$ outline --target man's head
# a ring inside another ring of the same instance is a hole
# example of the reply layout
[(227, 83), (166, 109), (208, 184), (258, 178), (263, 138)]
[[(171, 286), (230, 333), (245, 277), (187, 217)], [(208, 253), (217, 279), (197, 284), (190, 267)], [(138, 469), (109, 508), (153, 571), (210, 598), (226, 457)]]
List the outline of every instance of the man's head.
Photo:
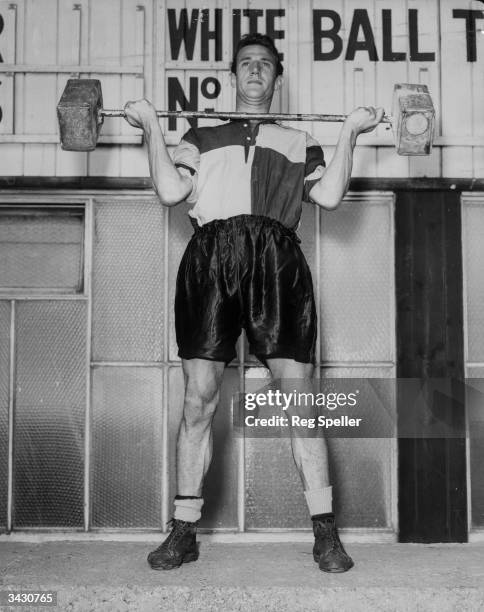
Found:
[(237, 106), (239, 110), (248, 109), (256, 109), (268, 112), (274, 91), (282, 85), (282, 74), (283, 68), (276, 48), (271, 38), (265, 35), (257, 34), (248, 34), (241, 39), (234, 54), (231, 70), (231, 81), (237, 92)]
[(251, 33), (253, 34), (248, 34), (242, 37), (235, 50), (231, 66), (231, 72), (236, 75), (237, 69), (237, 57), (239, 52), (245, 47), (251, 45), (259, 45), (268, 49), (273, 56), (276, 68), (276, 75), (279, 76), (283, 74), (283, 66), (280, 60), (279, 53), (271, 37), (258, 33)]

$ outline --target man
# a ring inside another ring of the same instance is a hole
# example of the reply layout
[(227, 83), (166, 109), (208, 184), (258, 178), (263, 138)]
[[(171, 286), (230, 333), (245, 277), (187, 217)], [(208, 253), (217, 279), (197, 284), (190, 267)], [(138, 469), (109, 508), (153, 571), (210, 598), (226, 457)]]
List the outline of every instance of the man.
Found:
[[(235, 342), (244, 327), (252, 352), (269, 367), (273, 379), (308, 381), (312, 378), (316, 335), (316, 314), (310, 273), (294, 232), (299, 222), (303, 198), (329, 210), (337, 206), (347, 191), (351, 175), (353, 151), (358, 134), (372, 130), (381, 121), (384, 109), (356, 108), (344, 122), (333, 158), (326, 169), (321, 147), (308, 134), (268, 121), (235, 120), (221, 126), (190, 129), (170, 159), (153, 106), (145, 100), (127, 103), (125, 110), (129, 123), (144, 130), (153, 184), (161, 203), (169, 207), (185, 200), (194, 205), (189, 214), (195, 229), (182, 260), (178, 274), (175, 307), (177, 340), (185, 378), (184, 410), (177, 445), (177, 492), (171, 534), (147, 559), (153, 569), (171, 569), (198, 558), (196, 527), (201, 516), (203, 480), (212, 458), (211, 426), (225, 366), (235, 357)], [(291, 437), (292, 451), (303, 485), (315, 536), (313, 555), (323, 572), (345, 572), (353, 566), (338, 537), (332, 506), (332, 488), (329, 482), (326, 444), (323, 438)], [(231, 69), (231, 81), (236, 90), (236, 111), (249, 113), (268, 113), (274, 92), (281, 87), (283, 68), (273, 42), (268, 36), (253, 34), (245, 36), (237, 47)]]

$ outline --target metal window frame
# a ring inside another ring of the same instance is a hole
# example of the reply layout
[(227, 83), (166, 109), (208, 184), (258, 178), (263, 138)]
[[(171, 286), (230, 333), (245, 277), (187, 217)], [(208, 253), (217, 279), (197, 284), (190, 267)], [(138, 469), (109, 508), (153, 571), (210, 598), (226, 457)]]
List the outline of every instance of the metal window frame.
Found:
[[(467, 227), (465, 221), (465, 211), (467, 206), (474, 206), (480, 203), (484, 208), (484, 193), (480, 192), (461, 192), (461, 215), (462, 223), (461, 238), (462, 244), (461, 248), (462, 254), (462, 280), (463, 284), (462, 297), (463, 302), (464, 348), (464, 374), (467, 379), (470, 368), (480, 367), (484, 369), (484, 362), (471, 362), (469, 359), (469, 341), (468, 292), (468, 271), (464, 255), (467, 242)], [(471, 457), (470, 430), (468, 418), (468, 413), (466, 410), (466, 475), (467, 497), (467, 507), (468, 539), (469, 543), (478, 542), (484, 542), (484, 527), (474, 527), (472, 521), (472, 493), (471, 470)]]
[(23, 201), (17, 200), (9, 201), (5, 199), (0, 194), (0, 218), (7, 210), (13, 214), (28, 214), (28, 212), (33, 212), (46, 213), (58, 211), (67, 212), (76, 212), (82, 215), (81, 258), (81, 262), (80, 279), (82, 283), (82, 290), (78, 292), (73, 288), (28, 287), (24, 288), (12, 287), (0, 287), (0, 299), (30, 299), (83, 298), (87, 297), (86, 290), (86, 284), (88, 280), (86, 273), (86, 206), (83, 204), (68, 202), (64, 205), (57, 203), (33, 201), (29, 196), (24, 196)]
[[(359, 528), (349, 528), (341, 530), (343, 534), (352, 534), (353, 541), (372, 542), (396, 542), (399, 529), (398, 506), (398, 440), (396, 436), (391, 440), (390, 451), (390, 475), (389, 490), (390, 498), (384, 502), (388, 504), (388, 527), (375, 529)], [(391, 274), (391, 283), (388, 290), (390, 296), (389, 327), (395, 331), (390, 349), (390, 361), (325, 361), (321, 359), (321, 345), (318, 328), (318, 337), (316, 361), (320, 368), (330, 369), (337, 368), (383, 368), (391, 371), (396, 384), (396, 285), (395, 274)], [(388, 205), (390, 236), (395, 237), (395, 227), (394, 216), (396, 197), (394, 191), (374, 191), (370, 190), (362, 192), (348, 192), (343, 201), (360, 205), (380, 203)], [(315, 207), (316, 247), (316, 271), (315, 292), (317, 305), (321, 304), (322, 299), (321, 272), (321, 232), (323, 212), (320, 207)], [(391, 270), (395, 270), (395, 249), (393, 242), (388, 262)]]
[[(14, 429), (15, 397), (16, 329), (16, 307), (18, 302), (35, 301), (68, 301), (91, 302), (91, 286), (92, 220), (92, 200), (84, 198), (76, 198), (43, 193), (36, 193), (0, 194), (0, 211), (5, 209), (32, 210), (75, 210), (83, 214), (82, 259), (83, 291), (79, 293), (64, 293), (45, 290), (39, 291), (29, 289), (20, 291), (6, 288), (0, 290), (0, 300), (10, 303), (9, 365), (8, 435), (7, 480), (7, 515), (6, 532), (10, 533), (14, 527), (13, 523)], [(86, 423), (88, 422), (90, 405), (89, 395), (90, 391), (90, 371), (88, 367), (86, 379)], [(87, 334), (88, 346), (86, 352), (86, 359), (90, 357), (90, 316), (88, 313), (87, 322), (88, 327)], [(85, 454), (85, 464), (88, 463), (89, 454)], [(86, 428), (86, 439), (90, 429)]]

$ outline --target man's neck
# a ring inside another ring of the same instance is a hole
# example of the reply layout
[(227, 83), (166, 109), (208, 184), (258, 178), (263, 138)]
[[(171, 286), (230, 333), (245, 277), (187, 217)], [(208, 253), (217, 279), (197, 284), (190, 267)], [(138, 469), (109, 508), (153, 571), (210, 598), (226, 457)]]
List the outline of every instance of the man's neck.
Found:
[(260, 102), (252, 104), (248, 102), (240, 100), (236, 100), (236, 112), (250, 113), (259, 114), (264, 114), (269, 113), (271, 102)]

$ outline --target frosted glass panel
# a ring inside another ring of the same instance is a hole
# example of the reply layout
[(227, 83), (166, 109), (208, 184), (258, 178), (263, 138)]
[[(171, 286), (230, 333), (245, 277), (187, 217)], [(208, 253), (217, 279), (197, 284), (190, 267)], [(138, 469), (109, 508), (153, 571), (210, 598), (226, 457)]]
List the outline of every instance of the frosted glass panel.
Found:
[(93, 273), (93, 358), (98, 361), (161, 361), (163, 354), (164, 304), (164, 217), (162, 207), (157, 201), (124, 201), (113, 202), (96, 202)]
[(14, 432), (14, 523), (15, 527), (40, 526), (81, 526), (83, 522), (83, 471), (86, 370), (86, 304), (75, 302), (41, 302), (17, 304), (16, 349), (16, 386)]
[(18, 208), (12, 211), (8, 209), (0, 210), (0, 288), (39, 290), (72, 293), (82, 292), (83, 284), (83, 257), (84, 215), (83, 211), (71, 211)]
[(467, 338), (468, 350), (467, 361), (472, 362), (484, 362), (484, 276), (483, 272), (484, 250), (484, 197), (481, 203), (466, 204), (463, 209), (463, 234), (465, 238), (463, 246), (463, 264), (466, 283), (467, 301), (466, 305), (467, 313)]
[(92, 384), (92, 432), (92, 523), (98, 527), (161, 527), (161, 501), (162, 413), (163, 373), (157, 368), (113, 367), (97, 367), (93, 369)]
[(7, 510), (7, 479), (8, 425), (9, 383), (9, 372), (10, 360), (9, 356), (10, 346), (10, 303), (0, 301), (0, 532), (6, 524)]
[(392, 361), (395, 332), (395, 320), (393, 315), (394, 283), (392, 213), (392, 198), (381, 198), (374, 201), (356, 200), (345, 202), (334, 211), (321, 213), (321, 280), (320, 331), (322, 359), (326, 361)]
[(467, 345), (466, 366), (466, 374), (470, 388), (466, 390), (466, 399), (469, 428), (469, 434), (471, 497), (471, 526), (484, 528), (484, 480), (482, 476), (482, 466), (484, 462), (484, 299), (484, 276), (483, 271), (484, 251), (484, 196), (470, 200), (463, 199), (463, 266), (466, 302), (464, 306), (467, 322), (465, 333)]

